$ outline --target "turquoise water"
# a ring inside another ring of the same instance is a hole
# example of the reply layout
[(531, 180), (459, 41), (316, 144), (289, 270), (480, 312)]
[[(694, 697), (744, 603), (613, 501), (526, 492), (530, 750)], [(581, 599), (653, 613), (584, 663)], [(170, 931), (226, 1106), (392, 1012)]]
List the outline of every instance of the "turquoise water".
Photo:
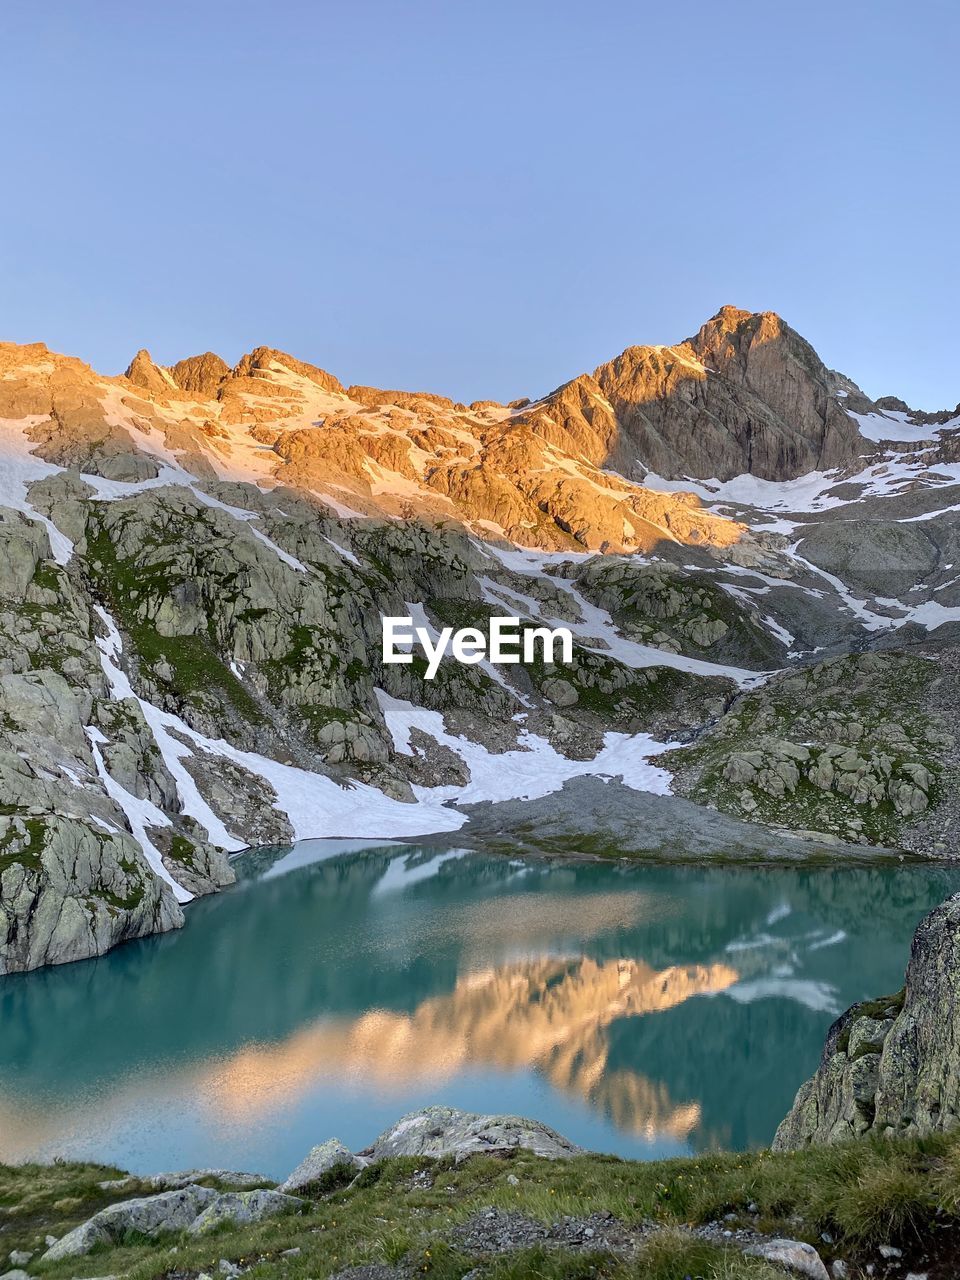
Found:
[(334, 1135), (358, 1149), (405, 1111), (432, 1102), (529, 1114), (591, 1148), (644, 1158), (721, 1146), (741, 1148), (768, 1142), (801, 1081), (815, 1069), (825, 1030), (852, 1001), (899, 989), (914, 927), (925, 912), (960, 886), (960, 873), (917, 865), (849, 868), (627, 867), (594, 863), (518, 862), (481, 854), (364, 842), (312, 841), (243, 855), (237, 887), (191, 906), (184, 930), (122, 947), (102, 959), (0, 979), (0, 1160), (95, 1156), (141, 1172), (215, 1164), (283, 1176), (314, 1143)]

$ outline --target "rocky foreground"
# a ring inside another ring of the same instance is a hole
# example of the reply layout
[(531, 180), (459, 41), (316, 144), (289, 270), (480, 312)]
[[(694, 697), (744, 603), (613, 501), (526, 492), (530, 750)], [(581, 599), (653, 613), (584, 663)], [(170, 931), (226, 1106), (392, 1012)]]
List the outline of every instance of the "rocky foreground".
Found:
[(342, 1280), (408, 1280), (412, 1277), (645, 1277), (667, 1280), (696, 1276), (717, 1280), (883, 1276), (927, 1275), (932, 1280), (955, 1274), (960, 1232), (952, 1216), (957, 1201), (956, 1144), (946, 1137), (922, 1147), (908, 1141), (815, 1148), (797, 1157), (766, 1153), (638, 1163), (585, 1153), (537, 1122), (506, 1116), (475, 1116), (441, 1106), (406, 1116), (363, 1152), (354, 1154), (333, 1140), (317, 1146), (278, 1188), (257, 1175), (197, 1169), (137, 1179), (100, 1166), (60, 1165), (0, 1169), (0, 1227), (12, 1268), (1, 1280), (95, 1276), (168, 1277), (186, 1280), (219, 1277), (338, 1277)]

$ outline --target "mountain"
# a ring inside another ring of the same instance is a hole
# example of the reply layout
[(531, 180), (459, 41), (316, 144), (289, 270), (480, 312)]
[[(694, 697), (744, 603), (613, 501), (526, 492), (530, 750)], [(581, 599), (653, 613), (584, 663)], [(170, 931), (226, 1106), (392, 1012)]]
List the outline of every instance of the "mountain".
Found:
[(849, 409), (869, 414), (875, 407), (851, 381), (827, 369), (806, 341), (773, 313), (753, 314), (726, 306), (691, 338), (673, 347), (630, 347), (606, 364), (566, 385), (529, 414), (532, 424), (549, 438), (551, 418), (558, 447), (571, 437), (596, 462), (640, 479), (651, 471), (672, 479), (690, 476), (730, 479), (745, 472), (767, 480), (783, 480), (849, 463), (862, 451), (863, 441)]
[[(327, 835), (399, 837), (458, 829), (476, 803), (549, 797), (578, 775), (620, 776), (635, 792), (682, 795), (737, 819), (835, 840), (945, 854), (960, 811), (957, 747), (951, 730), (960, 704), (960, 416), (917, 414), (892, 398), (873, 403), (776, 316), (723, 309), (692, 338), (674, 347), (635, 347), (536, 401), (457, 403), (439, 395), (343, 385), (331, 372), (260, 346), (232, 367), (211, 351), (162, 367), (140, 349), (123, 377), (107, 377), (42, 345), (0, 344), (0, 973), (73, 959), (182, 923), (184, 903), (233, 880), (227, 852), (248, 845)], [(424, 627), (479, 625), (508, 612), (530, 625), (569, 625), (576, 641), (571, 665), (465, 666), (447, 657), (429, 682), (420, 656), (411, 666), (381, 662), (381, 617), (407, 614)]]

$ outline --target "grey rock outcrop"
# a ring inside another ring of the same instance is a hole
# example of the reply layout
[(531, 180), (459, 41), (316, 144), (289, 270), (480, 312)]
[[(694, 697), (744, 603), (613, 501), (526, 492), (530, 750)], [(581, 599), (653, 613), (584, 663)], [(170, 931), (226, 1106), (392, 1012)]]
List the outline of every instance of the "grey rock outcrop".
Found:
[(271, 1189), (262, 1188), (254, 1190), (222, 1192), (204, 1209), (188, 1228), (189, 1233), (195, 1235), (205, 1234), (228, 1222), (240, 1226), (297, 1211), (303, 1207), (303, 1200)]
[(926, 524), (931, 523), (901, 523), (891, 520), (847, 520), (823, 522), (799, 543), (798, 554), (847, 583), (851, 588), (878, 597), (900, 597), (907, 593), (932, 572), (939, 559), (938, 546)]
[[(725, 714), (689, 748), (670, 754), (676, 791), (729, 813), (786, 828), (832, 834), (851, 842), (912, 848), (911, 824), (935, 804), (942, 777), (949, 783), (953, 771), (942, 769), (955, 747), (955, 737), (940, 690), (942, 671), (926, 658), (891, 652), (847, 655), (780, 674), (735, 699)], [(924, 837), (916, 841), (925, 852)]]
[(157, 1192), (180, 1189), (206, 1181), (215, 1181), (226, 1187), (241, 1190), (257, 1188), (272, 1181), (261, 1174), (240, 1172), (217, 1168), (207, 1168), (182, 1171), (164, 1172), (140, 1177), (132, 1175), (99, 1183), (100, 1188), (111, 1193), (121, 1193), (132, 1187), (148, 1187)]
[(278, 1190), (285, 1193), (300, 1191), (321, 1184), (332, 1175), (342, 1173), (352, 1176), (368, 1163), (355, 1155), (338, 1139), (334, 1138), (315, 1146), (291, 1174), (279, 1185)]
[(458, 1161), (475, 1154), (499, 1154), (524, 1149), (545, 1158), (563, 1158), (575, 1155), (580, 1149), (549, 1127), (536, 1121), (509, 1115), (481, 1115), (437, 1104), (408, 1114), (380, 1135), (372, 1147), (358, 1154), (372, 1161), (397, 1156), (426, 1156), (434, 1158), (452, 1157)]
[(164, 1234), (183, 1230), (191, 1226), (205, 1209), (218, 1199), (220, 1192), (194, 1184), (181, 1189), (167, 1191), (153, 1196), (132, 1199), (107, 1207), (57, 1241), (43, 1256), (43, 1263), (53, 1263), (69, 1257), (85, 1255), (99, 1245), (120, 1242), (128, 1232), (136, 1232), (152, 1239)]
[(170, 887), (150, 870), (137, 843), (126, 833), (105, 831), (88, 822), (54, 815), (23, 816), (0, 816), (0, 974), (99, 955), (121, 942), (180, 927), (184, 917)]
[(42, 1262), (51, 1263), (87, 1254), (100, 1245), (120, 1243), (128, 1233), (134, 1232), (152, 1239), (185, 1230), (195, 1235), (205, 1234), (226, 1222), (242, 1225), (297, 1210), (304, 1202), (269, 1189), (221, 1191), (193, 1184), (149, 1196), (134, 1198), (106, 1207), (53, 1244), (43, 1256)]
[(421, 1156), (433, 1159), (453, 1158), (457, 1163), (477, 1154), (504, 1155), (523, 1149), (545, 1158), (569, 1158), (582, 1150), (555, 1131), (537, 1121), (510, 1115), (481, 1115), (442, 1105), (434, 1105), (407, 1114), (382, 1133), (371, 1146), (354, 1154), (339, 1139), (331, 1139), (316, 1146), (278, 1188), (280, 1193), (322, 1187), (327, 1176), (338, 1171), (349, 1177), (378, 1161), (400, 1156)]
[(830, 1028), (817, 1073), (800, 1087), (792, 1108), (777, 1130), (773, 1146), (780, 1151), (813, 1144), (839, 1142), (871, 1132), (895, 1136), (953, 1130), (960, 1121), (960, 1032), (955, 1014), (960, 998), (960, 894), (956, 894), (928, 915), (914, 935), (904, 991), (898, 995), (860, 1004), (846, 1011)]
[(744, 1251), (745, 1255), (761, 1258), (777, 1267), (785, 1270), (791, 1274), (811, 1280), (829, 1280), (829, 1274), (816, 1249), (808, 1243), (782, 1238), (775, 1238), (747, 1247)]

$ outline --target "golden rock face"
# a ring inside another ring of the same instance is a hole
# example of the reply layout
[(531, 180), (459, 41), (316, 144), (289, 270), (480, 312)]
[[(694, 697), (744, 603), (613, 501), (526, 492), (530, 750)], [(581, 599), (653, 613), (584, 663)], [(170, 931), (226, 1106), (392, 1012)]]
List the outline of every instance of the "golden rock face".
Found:
[(0, 348), (0, 419), (31, 419), (28, 434), (43, 459), (118, 479), (145, 479), (156, 475), (156, 457), (173, 458), (191, 474), (295, 487), (323, 497), (334, 486), (352, 511), (462, 526), (479, 535), (539, 549), (603, 552), (648, 551), (662, 540), (727, 548), (744, 538), (744, 526), (705, 510), (693, 495), (656, 492), (608, 468), (607, 463), (625, 448), (622, 428), (595, 378), (578, 378), (534, 406), (506, 407), (487, 400), (468, 407), (440, 396), (354, 386), (347, 391), (332, 374), (266, 346), (245, 355), (232, 370), (211, 351), (162, 368), (142, 349), (121, 378), (104, 378), (80, 361), (50, 352), (44, 345), (2, 344)]
[(693, 336), (674, 346), (635, 346), (537, 401), (456, 403), (443, 395), (345, 386), (331, 373), (270, 347), (257, 347), (232, 367), (211, 351), (162, 367), (140, 349), (122, 378), (103, 378), (81, 361), (52, 353), (42, 344), (0, 344), (0, 419), (32, 418), (39, 457), (124, 480), (149, 476), (150, 465), (115, 461), (121, 454), (174, 455), (193, 474), (290, 486), (341, 502), (356, 513), (461, 525), (479, 536), (550, 551), (649, 552), (661, 541), (723, 549), (750, 540), (744, 525), (705, 509), (693, 493), (666, 493), (643, 483), (650, 472), (674, 481), (689, 476), (723, 479), (746, 473), (777, 481), (851, 462), (864, 444), (847, 409), (868, 410), (873, 406), (852, 383), (827, 369), (810, 346), (777, 316), (724, 307)]

